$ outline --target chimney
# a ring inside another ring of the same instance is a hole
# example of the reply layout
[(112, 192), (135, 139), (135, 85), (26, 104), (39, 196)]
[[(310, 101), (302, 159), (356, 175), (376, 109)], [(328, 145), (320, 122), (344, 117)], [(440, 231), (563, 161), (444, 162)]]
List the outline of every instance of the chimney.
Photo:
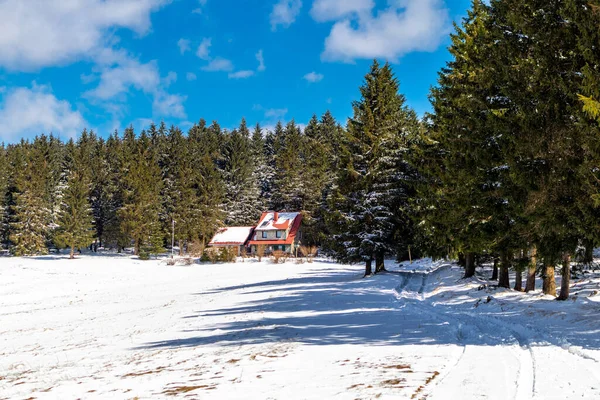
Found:
[(279, 213), (278, 212), (274, 212), (274, 223), (277, 223), (279, 215)]

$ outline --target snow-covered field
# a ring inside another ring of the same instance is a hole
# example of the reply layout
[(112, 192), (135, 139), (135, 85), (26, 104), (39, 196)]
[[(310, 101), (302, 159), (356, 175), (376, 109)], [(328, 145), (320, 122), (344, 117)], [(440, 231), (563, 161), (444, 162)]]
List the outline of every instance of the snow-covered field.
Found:
[(464, 399), (475, 398), (498, 399), (600, 399), (600, 277), (592, 274), (574, 281), (573, 300), (560, 303), (537, 293), (525, 294), (485, 286), (484, 278), (462, 281), (459, 267), (424, 261), (403, 267), (394, 266), (392, 272), (362, 280), (362, 266), (344, 266), (324, 261), (312, 263), (275, 265), (268, 262), (250, 262), (222, 265), (167, 266), (157, 261), (142, 262), (117, 255), (68, 260), (52, 256), (35, 259), (0, 258), (0, 399), (109, 399), (159, 398), (242, 399)]

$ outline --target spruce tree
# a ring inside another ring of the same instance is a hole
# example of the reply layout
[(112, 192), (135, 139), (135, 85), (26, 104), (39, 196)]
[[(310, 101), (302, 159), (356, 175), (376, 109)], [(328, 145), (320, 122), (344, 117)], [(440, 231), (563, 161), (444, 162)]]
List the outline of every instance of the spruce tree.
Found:
[(9, 228), (8, 221), (9, 193), (10, 174), (8, 152), (3, 143), (0, 146), (0, 249), (7, 244)]
[(384, 257), (395, 253), (394, 238), (399, 227), (397, 222), (402, 218), (398, 213), (409, 212), (400, 204), (406, 204), (407, 184), (404, 173), (398, 166), (404, 168), (405, 162), (403, 154), (410, 137), (415, 134), (416, 118), (415, 114), (405, 106), (405, 99), (399, 92), (399, 84), (388, 63), (381, 67), (375, 59), (361, 89), (361, 100), (353, 103), (354, 115), (349, 121), (346, 141), (347, 147), (341, 158), (341, 166), (336, 189), (330, 197), (331, 208), (337, 210), (332, 216), (330, 223), (343, 247), (338, 249), (338, 258), (349, 261), (362, 261), (366, 262), (365, 275), (371, 274), (372, 259), (376, 261), (376, 271), (384, 270)]
[(259, 184), (255, 170), (255, 163), (250, 135), (245, 119), (242, 119), (240, 126), (227, 135), (223, 148), (224, 176), (226, 184), (226, 197), (225, 210), (227, 214), (224, 224), (231, 225), (241, 225), (248, 226), (256, 223), (260, 215), (259, 192)]
[(70, 248), (70, 258), (73, 259), (75, 250), (90, 245), (94, 240), (95, 235), (93, 223), (92, 210), (89, 200), (91, 181), (90, 160), (86, 141), (88, 137), (82, 136), (76, 148), (72, 140), (67, 143), (67, 155), (65, 165), (66, 185), (61, 194), (61, 204), (58, 222), (58, 227), (54, 235), (54, 240), (58, 248), (65, 247)]
[(48, 190), (48, 175), (43, 171), (48, 171), (46, 158), (48, 145), (48, 140), (47, 136), (36, 137), (33, 144), (21, 140), (13, 169), (15, 176), (15, 190), (12, 207), (12, 220), (10, 224), (10, 240), (13, 245), (12, 252), (18, 256), (26, 256), (47, 254), (47, 243), (52, 227), (53, 213), (51, 207), (50, 194)]
[(157, 236), (161, 236), (162, 229), (159, 217), (161, 202), (160, 196), (162, 185), (161, 173), (156, 154), (150, 145), (150, 140), (144, 130), (137, 141), (132, 126), (125, 131), (123, 143), (125, 156), (124, 163), (124, 199), (122, 208), (118, 212), (121, 222), (121, 230), (131, 238), (134, 244), (134, 254), (139, 255), (143, 247), (155, 242)]

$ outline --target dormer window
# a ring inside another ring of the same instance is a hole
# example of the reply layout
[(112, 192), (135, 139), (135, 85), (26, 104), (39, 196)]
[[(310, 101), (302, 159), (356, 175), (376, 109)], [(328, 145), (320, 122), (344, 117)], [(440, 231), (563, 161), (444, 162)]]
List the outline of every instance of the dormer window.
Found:
[(282, 231), (278, 230), (277, 232), (276, 230), (276, 238), (281, 238), (282, 236)]

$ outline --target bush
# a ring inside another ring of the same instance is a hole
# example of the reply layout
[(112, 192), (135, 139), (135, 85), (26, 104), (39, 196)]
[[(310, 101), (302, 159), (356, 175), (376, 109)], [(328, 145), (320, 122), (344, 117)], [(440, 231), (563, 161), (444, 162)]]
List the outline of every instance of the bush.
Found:
[(285, 263), (288, 257), (288, 254), (283, 251), (279, 250), (272, 252), (271, 257), (272, 262), (276, 264), (283, 263)]
[(144, 250), (140, 250), (139, 255), (139, 259), (145, 261), (149, 260), (150, 258), (150, 254), (149, 252)]
[(169, 266), (175, 266), (177, 261), (173, 258), (170, 258), (166, 260), (166, 264)]
[(307, 262), (312, 263), (313, 259), (316, 255), (318, 251), (318, 247), (316, 246), (300, 246), (299, 250), (304, 257), (306, 257), (307, 261)]
[(265, 245), (257, 245), (256, 248), (256, 253), (259, 262), (262, 261), (262, 257), (265, 255), (266, 247)]
[(188, 244), (188, 252), (191, 256), (196, 258), (201, 257), (203, 257), (205, 248), (205, 243), (199, 240), (195, 240)]
[(235, 262), (237, 257), (237, 249), (232, 247), (230, 248), (226, 247), (222, 247), (219, 252), (219, 255), (218, 260), (224, 262)]

